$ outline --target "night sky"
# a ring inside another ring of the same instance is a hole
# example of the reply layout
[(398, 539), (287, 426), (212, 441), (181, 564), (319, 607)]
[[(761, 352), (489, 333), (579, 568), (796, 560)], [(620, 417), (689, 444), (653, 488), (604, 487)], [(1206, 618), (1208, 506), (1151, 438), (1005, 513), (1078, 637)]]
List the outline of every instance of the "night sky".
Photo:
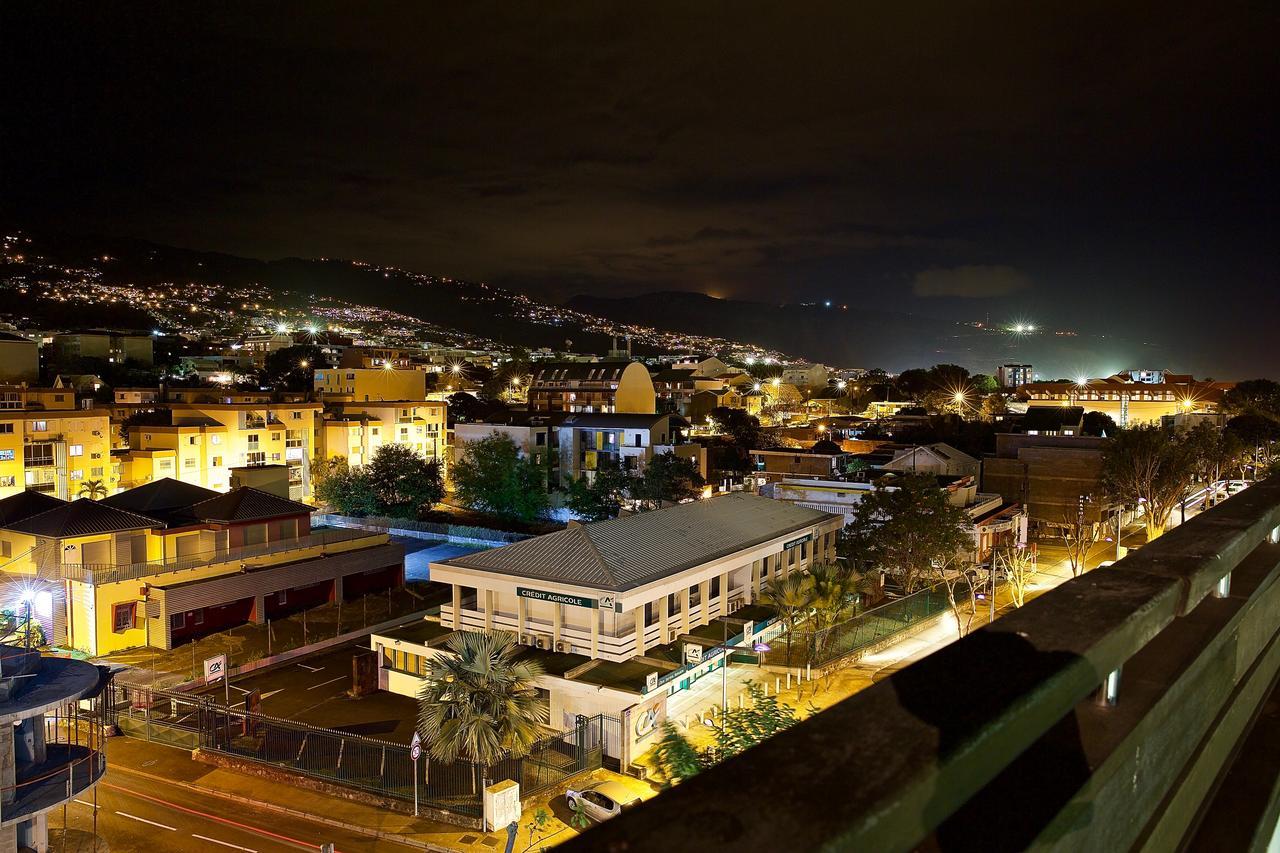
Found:
[(1046, 4), (432, 3), (406, 15), (349, 3), (341, 13), (318, 3), (262, 4), (236, 11), (227, 4), (5, 4), (0, 14), (5, 84), (1, 142), (4, 223), (124, 236), (264, 258), (299, 256), (352, 257), (504, 285), (555, 300), (584, 292), (630, 294), (673, 288), (768, 301), (835, 300), (959, 319), (1032, 320), (1044, 326), (1158, 341), (1178, 356), (1167, 366), (1225, 379), (1280, 373), (1280, 252), (1276, 226), (1279, 6), (1263, 3), (1071, 3), (1052, 16)]

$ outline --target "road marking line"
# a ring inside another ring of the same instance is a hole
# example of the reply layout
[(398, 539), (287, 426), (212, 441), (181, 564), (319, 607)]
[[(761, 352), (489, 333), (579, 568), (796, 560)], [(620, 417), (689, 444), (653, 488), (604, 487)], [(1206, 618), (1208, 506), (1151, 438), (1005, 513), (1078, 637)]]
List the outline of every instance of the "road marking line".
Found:
[(324, 667), (312, 667), (304, 664), (298, 663), (296, 665), (307, 670), (311, 672), (316, 672), (320, 671), (324, 669)]
[(243, 694), (247, 695), (250, 691), (239, 687), (233, 684), (228, 685), (231, 689), (235, 689)]
[(280, 689), (269, 691), (261, 694), (260, 699), (263, 701), (277, 694), (281, 693), (284, 689)]
[(96, 806), (92, 803), (82, 800), (78, 799), (74, 799), (74, 802), (87, 806), (91, 808), (96, 809), (101, 808), (101, 806)]
[(117, 810), (115, 813), (120, 816), (121, 816), (161, 828), (171, 831), (178, 831), (174, 827), (122, 812)]
[(205, 836), (193, 833), (192, 837), (205, 841), (221, 845), (250, 853), (257, 853), (256, 850)]
[(326, 685), (345, 679), (347, 677), (343, 675), (322, 683), (311, 686), (306, 689), (313, 690)]

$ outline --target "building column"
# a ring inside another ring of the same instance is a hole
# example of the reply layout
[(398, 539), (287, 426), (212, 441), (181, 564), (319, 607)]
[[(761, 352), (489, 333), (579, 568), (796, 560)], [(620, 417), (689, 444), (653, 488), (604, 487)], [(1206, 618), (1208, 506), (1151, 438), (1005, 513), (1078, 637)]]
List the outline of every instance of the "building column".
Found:
[(494, 609), (493, 598), (493, 591), (486, 588), (483, 592), (484, 623), (486, 631), (493, 631), (493, 613)]
[(564, 605), (557, 603), (553, 605), (553, 645), (552, 650), (554, 650), (556, 644), (560, 643), (561, 637), (561, 632), (563, 621), (563, 609)]
[(667, 643), (670, 603), (669, 596), (663, 595), (660, 600), (659, 605), (659, 628), (660, 628), (658, 641), (659, 645)]
[(720, 575), (719, 594), (719, 600), (721, 616), (728, 616), (729, 588), (731, 573), (727, 571)]
[(602, 616), (601, 611), (597, 608), (590, 608), (591, 626), (591, 657), (595, 660), (598, 656), (598, 651), (600, 627), (600, 623)]
[(646, 650), (646, 627), (645, 623), (646, 607), (642, 605), (633, 610), (635, 621), (635, 655), (639, 656), (644, 654)]
[[(333, 599), (334, 603), (340, 602), (344, 600), (344, 578), (341, 576), (337, 576), (333, 582)], [(404, 585), (402, 581), (400, 585)]]
[(710, 605), (711, 603), (709, 595), (710, 587), (710, 580), (705, 580), (699, 583), (699, 595), (701, 603), (701, 611), (700, 624), (706, 624), (711, 621), (710, 614)]
[(526, 599), (522, 596), (517, 596), (517, 633), (522, 636), (526, 633), (527, 608)]
[(681, 616), (681, 632), (685, 634), (689, 633), (691, 628), (689, 615), (690, 607), (690, 598), (689, 587), (686, 586), (682, 588), (680, 596)]
[(452, 587), (453, 628), (456, 630), (460, 629), (462, 624), (461, 607), (461, 589), (459, 585), (455, 583)]
[(763, 560), (754, 560), (751, 565), (750, 572), (750, 582), (747, 588), (744, 601), (747, 605), (753, 603), (758, 593), (760, 586), (760, 577), (762, 564)]

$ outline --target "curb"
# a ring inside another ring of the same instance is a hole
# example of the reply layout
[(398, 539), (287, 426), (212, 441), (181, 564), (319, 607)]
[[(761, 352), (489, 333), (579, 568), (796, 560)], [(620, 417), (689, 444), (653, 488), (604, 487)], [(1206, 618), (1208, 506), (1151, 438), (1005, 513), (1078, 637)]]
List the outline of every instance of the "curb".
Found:
[(160, 784), (180, 787), (198, 793), (220, 798), (258, 809), (362, 834), (380, 840), (386, 840), (437, 853), (456, 853), (457, 848), (446, 847), (398, 834), (370, 828), (236, 795), (186, 782), (170, 779), (118, 764), (111, 764), (110, 769), (138, 776)]

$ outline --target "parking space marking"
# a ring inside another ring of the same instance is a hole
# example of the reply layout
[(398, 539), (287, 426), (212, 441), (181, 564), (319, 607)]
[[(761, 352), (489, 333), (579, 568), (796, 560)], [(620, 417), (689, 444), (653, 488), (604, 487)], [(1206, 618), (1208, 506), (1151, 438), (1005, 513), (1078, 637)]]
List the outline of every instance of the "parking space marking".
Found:
[(192, 837), (205, 841), (225, 846), (231, 848), (243, 851), (246, 853), (257, 853), (256, 850), (216, 839), (193, 833)]
[(338, 681), (344, 680), (347, 676), (343, 675), (322, 683), (318, 684), (312, 686), (307, 688), (307, 690), (313, 690)]
[(73, 799), (76, 803), (90, 807), (92, 809), (100, 809), (102, 806), (96, 806), (92, 803), (83, 800), (77, 799)]
[(311, 672), (316, 672), (320, 671), (324, 669), (324, 667), (312, 667), (301, 663), (297, 663), (296, 665), (307, 670)]

